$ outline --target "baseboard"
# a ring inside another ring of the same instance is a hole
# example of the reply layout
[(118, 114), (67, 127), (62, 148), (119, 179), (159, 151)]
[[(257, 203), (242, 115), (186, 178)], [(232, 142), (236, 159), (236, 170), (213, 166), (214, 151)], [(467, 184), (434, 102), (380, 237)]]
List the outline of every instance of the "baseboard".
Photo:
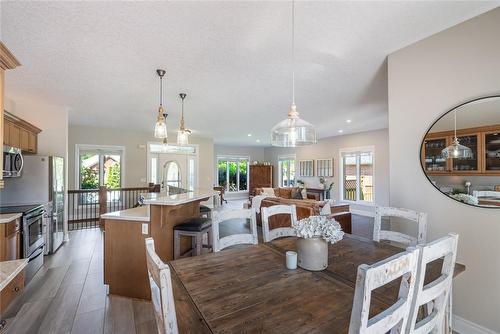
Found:
[(454, 331), (460, 334), (500, 334), (497, 332), (470, 321), (454, 314), (452, 317), (452, 326)]

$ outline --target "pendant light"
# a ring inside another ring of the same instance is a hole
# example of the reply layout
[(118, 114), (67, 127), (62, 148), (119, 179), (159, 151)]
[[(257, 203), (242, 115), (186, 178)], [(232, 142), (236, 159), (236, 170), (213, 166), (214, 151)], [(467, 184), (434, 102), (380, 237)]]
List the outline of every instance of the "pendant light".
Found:
[(274, 126), (271, 131), (271, 143), (273, 146), (286, 147), (293, 147), (309, 145), (316, 143), (316, 132), (314, 126), (306, 121), (300, 118), (295, 103), (295, 36), (294, 32), (295, 26), (295, 10), (294, 1), (292, 1), (292, 80), (292, 102), (291, 107), (288, 113), (288, 117)]
[(454, 112), (454, 137), (453, 141), (451, 145), (442, 150), (442, 154), (444, 158), (453, 158), (453, 159), (457, 158), (459, 159), (472, 158), (473, 154), (471, 148), (467, 147), (460, 144), (457, 135), (457, 123), (456, 118), (457, 120), (456, 109)]
[(191, 130), (187, 129), (185, 129), (184, 118), (184, 100), (187, 95), (184, 93), (180, 93), (179, 95), (182, 100), (182, 107), (180, 125), (177, 140), (178, 145), (187, 145), (189, 141), (189, 135), (191, 134)]
[(166, 74), (165, 70), (159, 69), (157, 69), (157, 73), (160, 79), (160, 97), (157, 120), (155, 124), (154, 132), (154, 136), (155, 138), (166, 139), (167, 135), (166, 118), (168, 114), (164, 111), (163, 105), (162, 84), (163, 76)]

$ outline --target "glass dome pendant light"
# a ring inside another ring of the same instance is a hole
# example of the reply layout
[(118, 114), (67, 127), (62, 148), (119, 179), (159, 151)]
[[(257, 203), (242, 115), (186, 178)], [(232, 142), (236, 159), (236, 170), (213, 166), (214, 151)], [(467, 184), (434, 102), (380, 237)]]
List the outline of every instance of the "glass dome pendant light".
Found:
[(453, 141), (451, 145), (442, 150), (442, 154), (444, 158), (448, 159), (449, 158), (456, 159), (454, 158), (461, 159), (472, 158), (473, 154), (472, 155), (472, 150), (468, 147), (464, 146), (460, 144), (457, 136), (456, 111), (454, 111), (454, 137)]
[(163, 107), (162, 83), (163, 77), (166, 73), (165, 70), (159, 69), (157, 69), (157, 73), (160, 79), (160, 102), (159, 104), (157, 120), (155, 124), (154, 133), (154, 137), (156, 138), (165, 139), (168, 137), (167, 132), (166, 122), (166, 118), (168, 115), (165, 111)]
[(187, 145), (189, 142), (189, 135), (191, 134), (191, 130), (185, 128), (184, 119), (184, 100), (187, 95), (184, 93), (180, 93), (179, 95), (182, 100), (182, 107), (180, 125), (178, 134), (177, 139), (177, 144), (180, 145)]
[(295, 19), (295, 10), (294, 1), (292, 1), (292, 104), (288, 113), (288, 117), (274, 126), (271, 131), (271, 143), (273, 146), (284, 147), (293, 147), (309, 145), (316, 143), (316, 132), (314, 126), (306, 121), (300, 118), (295, 103), (295, 37), (294, 33)]

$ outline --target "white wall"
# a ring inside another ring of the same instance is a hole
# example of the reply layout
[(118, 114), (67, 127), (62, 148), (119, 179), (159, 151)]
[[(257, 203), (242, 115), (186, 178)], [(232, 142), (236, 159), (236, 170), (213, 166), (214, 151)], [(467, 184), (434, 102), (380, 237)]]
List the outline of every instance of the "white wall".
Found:
[[(103, 145), (125, 146), (125, 168), (124, 187), (147, 186), (147, 157), (146, 143), (149, 141), (159, 141), (154, 138), (152, 133), (139, 131), (71, 125), (69, 129), (69, 184), (71, 189), (75, 189), (75, 144)], [(199, 184), (200, 188), (211, 189), (214, 183), (214, 152), (213, 139), (207, 138), (196, 137), (190, 136), (190, 144), (199, 144)]]
[[(387, 129), (359, 133), (332, 137), (322, 139), (316, 144), (308, 146), (295, 148), (283, 148), (271, 147), (265, 149), (265, 160), (271, 162), (274, 167), (273, 183), (276, 187), (279, 181), (278, 168), (278, 155), (296, 154), (297, 161), (299, 160), (329, 158), (334, 158), (334, 186), (332, 192), (332, 198), (338, 201), (340, 198), (339, 150), (343, 149), (370, 146), (374, 146), (375, 150), (375, 202), (380, 205), (387, 205), (389, 202), (389, 164), (388, 133)], [(306, 186), (317, 187), (320, 179), (317, 177), (309, 178), (303, 177), (299, 177), (306, 182)], [(361, 210), (368, 209), (354, 204), (353, 208)], [(331, 182), (328, 178), (326, 182)]]
[(457, 261), (467, 266), (466, 271), (454, 280), (454, 314), (496, 331), (500, 332), (500, 210), (469, 207), (448, 198), (435, 189), (427, 180), (420, 166), (419, 157), (420, 144), (427, 129), (441, 115), (454, 106), (471, 99), (500, 92), (500, 9), (496, 9), (402, 49), (389, 56), (389, 134), (390, 156), (390, 204), (429, 212), (429, 239), (433, 240), (450, 232), (458, 232), (460, 237)]
[[(265, 158), (264, 150), (265, 151), (264, 147), (237, 146), (225, 145), (215, 145), (214, 148), (214, 182), (217, 182), (217, 168), (215, 168), (215, 164), (217, 163), (217, 156), (232, 156), (249, 157), (250, 165), (255, 161), (263, 162)], [(239, 199), (248, 198), (248, 191), (242, 192), (234, 193), (226, 192), (225, 198), (230, 199)]]

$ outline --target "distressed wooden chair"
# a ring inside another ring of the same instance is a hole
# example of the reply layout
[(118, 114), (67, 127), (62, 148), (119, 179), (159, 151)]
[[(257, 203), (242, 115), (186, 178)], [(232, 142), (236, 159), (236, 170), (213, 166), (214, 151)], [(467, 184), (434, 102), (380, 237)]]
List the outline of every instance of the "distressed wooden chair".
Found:
[[(269, 242), (277, 238), (289, 236), (296, 236), (295, 230), (291, 226), (297, 221), (296, 206), (294, 205), (273, 205), (273, 206), (261, 208), (262, 214), (262, 220), (263, 238), (264, 242)], [(269, 217), (276, 215), (281, 214), (290, 215), (291, 227), (280, 227), (270, 230), (269, 223)]]
[[(187, 256), (198, 256), (202, 254), (202, 248), (212, 248), (212, 220), (209, 218), (195, 217), (188, 219), (183, 223), (174, 226), (174, 260)], [(188, 250), (181, 254), (181, 237), (190, 237), (192, 242), (191, 249)], [(206, 243), (202, 242), (206, 236)]]
[[(387, 207), (376, 207), (373, 234), (373, 240), (378, 242), (382, 240), (387, 240), (402, 244), (407, 247), (412, 246), (426, 242), (427, 224), (427, 214), (406, 209)], [(394, 217), (406, 219), (417, 223), (418, 235), (416, 238), (406, 234), (394, 231), (386, 230), (382, 230), (382, 217)]]
[[(416, 285), (414, 292), (413, 305), (409, 319), (407, 333), (412, 333), (419, 334), (451, 332), (449, 329), (451, 312), (451, 294), (453, 274), (456, 260), (458, 238), (458, 234), (449, 234), (448, 236), (432, 242), (426, 245), (421, 245), (417, 246), (420, 250), (419, 266)], [(433, 281), (425, 284), (425, 280), (427, 264), (443, 257), (443, 263), (440, 277)], [(423, 306), (426, 311), (424, 318), (417, 320), (419, 309)]]
[[(373, 334), (386, 333), (390, 332), (391, 334), (402, 333), (406, 330), (413, 299), (416, 280), (419, 255), (420, 250), (413, 248), (372, 265), (363, 264), (358, 267), (357, 278), (349, 329), (349, 334)], [(372, 291), (393, 281), (401, 277), (401, 283), (397, 302), (387, 309), (372, 318), (369, 318), (370, 306)]]
[(151, 297), (155, 316), (158, 330), (158, 333), (165, 334), (178, 334), (177, 320), (173, 294), (170, 270), (169, 266), (161, 261), (155, 251), (154, 242), (152, 238), (145, 238), (147, 266), (151, 290)]
[[(232, 210), (213, 211), (212, 227), (213, 233), (213, 251), (217, 252), (231, 246), (243, 244), (258, 244), (256, 218), (254, 209), (234, 209)], [(237, 234), (231, 235), (221, 238), (220, 235), (220, 223), (236, 219), (250, 221), (250, 233)]]

